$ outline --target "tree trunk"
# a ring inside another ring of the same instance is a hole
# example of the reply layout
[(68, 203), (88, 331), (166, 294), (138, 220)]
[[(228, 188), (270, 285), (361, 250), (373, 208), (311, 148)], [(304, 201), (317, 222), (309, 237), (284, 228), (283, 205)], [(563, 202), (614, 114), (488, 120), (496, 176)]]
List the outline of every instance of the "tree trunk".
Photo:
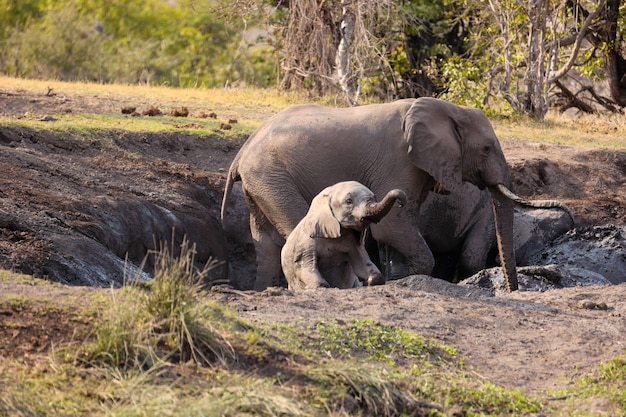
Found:
[(620, 46), (617, 37), (617, 30), (620, 4), (622, 0), (608, 0), (606, 5), (605, 18), (607, 28), (606, 39), (606, 56), (605, 60), (606, 74), (609, 81), (609, 86), (612, 99), (620, 106), (626, 107), (626, 61), (620, 54)]
[(525, 112), (538, 119), (542, 119), (547, 111), (548, 104), (545, 95), (545, 84), (544, 39), (546, 31), (546, 21), (548, 12), (547, 8), (548, 4), (548, 0), (530, 0), (528, 8), (529, 31), (528, 56), (528, 68), (524, 78), (524, 83), (526, 87), (526, 91), (521, 104)]
[(342, 6), (341, 39), (337, 49), (336, 60), (336, 69), (339, 85), (344, 93), (349, 104), (352, 106), (358, 105), (358, 93), (351, 76), (349, 48), (351, 44), (354, 29), (355, 19), (355, 14), (353, 9), (352, 0), (343, 0)]

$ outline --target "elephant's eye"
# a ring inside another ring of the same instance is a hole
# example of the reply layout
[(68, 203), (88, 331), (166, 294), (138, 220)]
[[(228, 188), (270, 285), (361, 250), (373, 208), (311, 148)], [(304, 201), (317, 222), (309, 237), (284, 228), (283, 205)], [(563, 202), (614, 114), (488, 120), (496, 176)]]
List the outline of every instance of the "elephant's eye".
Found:
[(487, 155), (491, 152), (491, 146), (487, 145), (486, 144), (483, 148), (483, 152), (486, 156)]
[(343, 202), (347, 205), (351, 205), (353, 204), (353, 200), (350, 198), (348, 198)]

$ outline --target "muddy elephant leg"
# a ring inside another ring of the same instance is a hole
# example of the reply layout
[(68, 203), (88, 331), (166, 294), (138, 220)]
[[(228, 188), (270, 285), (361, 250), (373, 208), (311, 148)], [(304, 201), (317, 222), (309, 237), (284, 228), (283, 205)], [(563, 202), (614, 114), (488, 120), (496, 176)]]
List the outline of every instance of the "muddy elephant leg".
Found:
[(283, 245), (279, 243), (282, 238), (274, 228), (267, 223), (263, 225), (259, 225), (259, 221), (256, 217), (251, 215), (250, 220), (250, 224), (251, 232), (254, 244), (257, 264), (256, 281), (255, 279), (254, 290), (261, 291), (271, 286), (278, 286), (280, 282), (281, 273), (280, 252)]
[[(413, 226), (404, 212), (393, 208), (391, 213), (378, 224), (371, 226), (372, 234), (373, 238), (381, 245), (389, 246), (389, 252), (392, 253), (389, 264), (389, 268), (383, 268), (384, 275), (391, 279), (396, 279), (415, 274), (425, 274), (430, 275), (434, 267), (435, 261), (431, 250), (422, 236)], [(385, 254), (383, 249), (383, 258)]]
[(483, 210), (487, 214), (478, 219), (467, 233), (463, 242), (459, 256), (456, 280), (460, 281), (486, 268), (487, 258), (495, 240), (495, 231), (493, 218), (491, 210)]

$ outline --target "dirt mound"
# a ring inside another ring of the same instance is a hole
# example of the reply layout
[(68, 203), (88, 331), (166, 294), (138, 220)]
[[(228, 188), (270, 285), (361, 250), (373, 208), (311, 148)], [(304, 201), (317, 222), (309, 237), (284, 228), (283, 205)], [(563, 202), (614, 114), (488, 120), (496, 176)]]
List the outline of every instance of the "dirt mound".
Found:
[(549, 198), (560, 199), (571, 207), (576, 217), (576, 226), (599, 225), (609, 223), (626, 224), (626, 153), (617, 151), (590, 149), (579, 147), (523, 142), (507, 139), (502, 140), (504, 151), (512, 170), (515, 192), (532, 199)]
[(121, 284), (124, 279), (139, 273), (133, 266), (141, 263), (149, 252), (165, 245), (178, 248), (185, 237), (196, 245), (198, 264), (211, 260), (222, 262), (211, 271), (210, 279), (224, 278), (226, 274), (227, 243), (217, 216), (223, 185), (223, 175), (215, 172), (228, 166), (234, 143), (225, 144), (217, 138), (200, 138), (193, 136), (169, 134), (142, 134), (132, 135), (121, 132), (110, 132), (108, 137), (91, 141), (76, 137), (56, 137), (47, 131), (0, 127), (0, 168), (4, 174), (0, 188), (0, 267), (70, 284), (105, 286)]

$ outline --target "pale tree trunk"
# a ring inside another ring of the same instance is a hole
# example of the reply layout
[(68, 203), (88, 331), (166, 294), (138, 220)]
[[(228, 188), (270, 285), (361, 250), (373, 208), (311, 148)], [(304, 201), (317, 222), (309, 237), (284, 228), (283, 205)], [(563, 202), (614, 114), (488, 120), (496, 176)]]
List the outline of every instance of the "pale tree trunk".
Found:
[[(497, 22), (502, 36), (503, 67), (497, 67), (491, 71), (489, 85), (483, 103), (486, 106), (492, 91), (495, 77), (501, 72), (504, 72), (504, 80), (499, 87), (500, 92), (502, 92), (509, 103), (515, 108), (520, 108), (516, 98), (512, 96), (509, 92), (511, 85), (511, 76), (513, 68), (511, 47), (513, 40), (513, 36), (510, 25), (512, 20), (510, 12), (497, 0), (489, 0), (489, 8)], [(493, 56), (494, 62), (497, 56), (495, 53)]]
[(547, 90), (545, 80), (544, 42), (546, 30), (546, 21), (548, 12), (549, 0), (530, 0), (528, 8), (529, 31), (528, 60), (527, 71), (524, 77), (524, 82), (526, 90), (522, 105), (524, 111), (538, 119), (542, 119), (547, 111), (548, 105), (546, 98)]
[(347, 100), (351, 106), (358, 105), (359, 92), (354, 83), (350, 66), (350, 53), (349, 51), (354, 31), (355, 20), (356, 18), (353, 1), (351, 0), (343, 0), (342, 6), (341, 39), (337, 49), (336, 60), (336, 70), (339, 85), (345, 95)]

